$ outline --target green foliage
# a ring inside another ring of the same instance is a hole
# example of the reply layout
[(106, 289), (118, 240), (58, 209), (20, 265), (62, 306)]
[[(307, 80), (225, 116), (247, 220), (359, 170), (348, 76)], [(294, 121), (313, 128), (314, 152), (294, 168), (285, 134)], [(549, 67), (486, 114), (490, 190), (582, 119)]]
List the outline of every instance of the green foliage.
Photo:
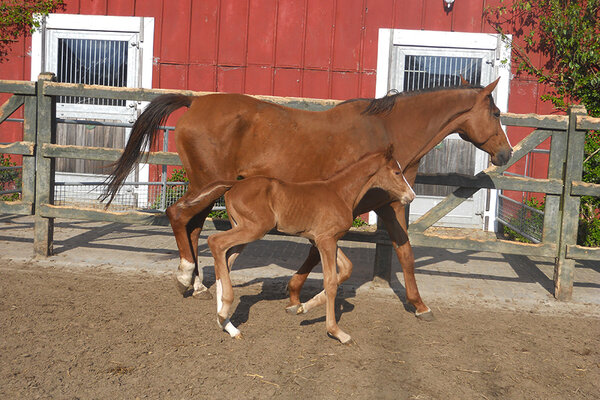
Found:
[[(551, 102), (557, 109), (566, 110), (571, 104), (579, 102), (585, 106), (591, 116), (600, 117), (600, 0), (514, 0), (509, 2), (501, 0), (499, 5), (486, 8), (484, 12), (488, 22), (502, 35), (513, 34), (512, 57), (517, 66), (517, 73), (527, 74), (536, 78), (539, 82), (547, 85), (549, 92), (540, 96), (542, 100)], [(600, 224), (596, 210), (600, 208), (600, 198), (584, 196), (581, 202), (579, 238), (578, 242), (596, 246), (600, 245)], [(589, 132), (586, 136), (583, 171), (583, 182), (600, 183), (600, 137), (598, 132)], [(539, 65), (536, 58), (530, 56), (542, 54), (545, 64)]]
[(355, 227), (359, 227), (367, 225), (369, 225), (359, 217), (356, 217), (353, 221), (352, 226)]
[(18, 39), (31, 33), (40, 27), (41, 22), (39, 18), (34, 18), (34, 14), (45, 16), (50, 13), (64, 8), (64, 0), (3, 0), (0, 4), (0, 61), (5, 60), (9, 50), (10, 45)]
[[(501, 34), (513, 34), (512, 55), (517, 65), (517, 72), (531, 75), (541, 83), (547, 84), (551, 91), (541, 96), (543, 100), (551, 101), (557, 109), (566, 109), (571, 102), (578, 101), (584, 104), (592, 116), (600, 116), (600, 30), (600, 0), (573, 1), (565, 0), (514, 0), (507, 6), (505, 0), (501, 0), (500, 5), (486, 8), (484, 12), (488, 22)], [(529, 56), (543, 54), (545, 61), (544, 65), (538, 65), (537, 59)]]
[[(0, 191), (10, 190), (20, 188), (21, 184), (20, 171), (16, 169), (2, 169), (2, 167), (12, 167), (16, 166), (16, 163), (11, 161), (11, 159), (9, 155), (0, 154)], [(12, 193), (5, 195), (0, 195), (0, 201), (15, 201), (19, 199), (20, 193)]]

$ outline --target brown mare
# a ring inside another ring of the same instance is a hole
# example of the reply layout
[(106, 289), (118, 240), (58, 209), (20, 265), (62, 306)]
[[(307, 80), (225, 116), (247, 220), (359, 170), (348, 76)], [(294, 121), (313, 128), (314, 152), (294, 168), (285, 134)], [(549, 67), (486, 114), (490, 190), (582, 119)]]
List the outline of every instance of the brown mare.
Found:
[[(240, 338), (242, 334), (229, 320), (231, 306), (234, 296), (229, 273), (235, 260), (246, 244), (261, 238), (273, 227), (282, 232), (307, 238), (318, 249), (323, 266), (324, 290), (300, 308), (300, 313), (326, 302), (326, 328), (328, 334), (343, 343), (349, 343), (352, 338), (338, 327), (335, 317), (334, 303), (338, 285), (350, 277), (353, 265), (337, 246), (337, 242), (352, 226), (354, 210), (363, 196), (368, 190), (376, 188), (388, 193), (390, 199), (404, 205), (412, 201), (416, 195), (403, 177), (401, 167), (393, 158), (393, 149), (391, 145), (385, 153), (377, 153), (364, 156), (356, 163), (337, 173), (327, 180), (297, 183), (291, 183), (272, 178), (255, 176), (239, 181), (219, 181), (209, 185), (191, 204), (204, 201), (206, 195), (212, 196), (225, 193), (226, 208), (233, 228), (227, 231), (213, 234), (207, 240), (215, 261), (218, 324), (233, 337)], [(336, 276), (336, 259), (338, 271)]]
[[(500, 123), (500, 113), (491, 96), (498, 80), (483, 88), (465, 86), (394, 95), (378, 99), (361, 99), (344, 102), (326, 111), (316, 112), (293, 109), (238, 94), (217, 94), (195, 97), (173, 94), (160, 96), (153, 100), (134, 124), (128, 143), (109, 180), (106, 196), (111, 201), (147, 146), (155, 140), (158, 128), (171, 112), (181, 107), (189, 107), (176, 124), (176, 143), (178, 152), (189, 179), (189, 187), (184, 196), (166, 210), (181, 254), (177, 276), (182, 288), (192, 284), (193, 274), (197, 269), (197, 248), (200, 231), (216, 197), (205, 196), (202, 201), (191, 204), (209, 182), (261, 175), (292, 182), (326, 179), (337, 171), (355, 162), (365, 154), (384, 150), (390, 144), (394, 145), (394, 158), (400, 162), (410, 186), (414, 183), (420, 159), (448, 135), (456, 131), (466, 140), (490, 154), (492, 163), (504, 166), (513, 152)], [(400, 202), (391, 200), (383, 191), (371, 190), (354, 210), (355, 216), (374, 209), (384, 222), (403, 270), (407, 300), (415, 307), (417, 317), (430, 320), (433, 314), (420, 297), (414, 275), (414, 255), (408, 239), (404, 208)], [(290, 302), (288, 308), (294, 310), (300, 305), (299, 294), (308, 274), (319, 261), (319, 254), (313, 245), (305, 262), (289, 282)], [(193, 284), (197, 293), (209, 293), (199, 281)]]

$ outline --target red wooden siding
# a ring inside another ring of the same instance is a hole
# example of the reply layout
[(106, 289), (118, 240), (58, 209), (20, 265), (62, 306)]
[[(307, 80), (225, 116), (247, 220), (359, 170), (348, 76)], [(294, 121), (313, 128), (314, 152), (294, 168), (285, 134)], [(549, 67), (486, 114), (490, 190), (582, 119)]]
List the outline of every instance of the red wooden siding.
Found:
[[(141, 16), (155, 18), (153, 87), (288, 96), (343, 99), (373, 96), (375, 90), (378, 32), (379, 28), (392, 28), (476, 32), (493, 32), (483, 21), (482, 12), (485, 6), (496, 4), (499, 0), (457, 0), (449, 12), (441, 0), (175, 0), (66, 0), (66, 13), (79, 14)], [(527, 77), (514, 77), (511, 86), (509, 111), (519, 113), (553, 113), (552, 106), (539, 100), (540, 85)], [(30, 38), (15, 44), (9, 61), (2, 64), (0, 79), (30, 79)], [(19, 131), (4, 126), (0, 131), (0, 143), (19, 139)], [(509, 137), (514, 144), (530, 131), (523, 129), (509, 129)], [(535, 167), (535, 175), (545, 175), (544, 167)], [(522, 174), (524, 167), (518, 164), (512, 169)]]

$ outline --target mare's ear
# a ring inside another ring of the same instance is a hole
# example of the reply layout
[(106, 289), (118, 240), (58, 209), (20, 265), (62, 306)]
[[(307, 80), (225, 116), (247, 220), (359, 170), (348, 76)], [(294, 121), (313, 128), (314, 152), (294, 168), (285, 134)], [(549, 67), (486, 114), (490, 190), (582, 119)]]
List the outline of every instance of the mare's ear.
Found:
[(461, 86), (471, 86), (471, 84), (461, 75), (463, 74), (460, 74)]
[(385, 154), (385, 158), (387, 161), (391, 161), (393, 159), (393, 155), (394, 151), (393, 144), (390, 144), (387, 148)]
[(488, 85), (481, 90), (480, 94), (484, 96), (487, 96), (491, 94), (497, 85), (500, 79), (500, 77), (493, 82)]

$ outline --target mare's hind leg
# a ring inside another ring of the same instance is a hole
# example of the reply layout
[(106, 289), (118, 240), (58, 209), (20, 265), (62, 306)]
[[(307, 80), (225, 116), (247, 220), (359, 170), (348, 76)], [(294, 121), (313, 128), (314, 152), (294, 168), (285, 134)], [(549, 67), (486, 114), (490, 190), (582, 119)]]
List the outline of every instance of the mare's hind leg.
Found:
[(375, 211), (381, 219), (382, 218), (389, 235), (403, 271), (407, 301), (413, 305), (416, 310), (415, 314), (417, 318), (427, 321), (430, 321), (434, 319), (432, 311), (423, 302), (419, 293), (414, 273), (414, 266), (415, 262), (412, 247), (409, 241), (407, 233), (407, 225), (404, 208), (399, 202), (394, 202)]
[[(350, 277), (352, 272), (353, 264), (342, 251), (338, 246), (337, 253), (337, 267), (338, 271), (337, 276), (337, 280), (338, 286), (340, 285)], [(326, 298), (325, 289), (311, 299), (305, 303), (303, 303), (298, 307), (297, 314), (306, 313), (312, 309), (326, 302)]]
[[(193, 277), (197, 270), (197, 256), (198, 238), (204, 222), (212, 207), (213, 201), (199, 202), (190, 206), (190, 200), (194, 199), (197, 195), (192, 191), (188, 190), (177, 202), (167, 208), (166, 213), (169, 218), (179, 251), (180, 257), (180, 263), (177, 271), (175, 274), (175, 281), (178, 289), (182, 294), (186, 292), (192, 283)], [(212, 298), (206, 287), (198, 280), (194, 284), (196, 297), (208, 299)]]
[(309, 274), (320, 261), (320, 257), (318, 249), (313, 245), (310, 249), (307, 257), (305, 261), (298, 271), (293, 275), (288, 284), (289, 298), (289, 302), (285, 310), (289, 313), (296, 314), (301, 304), (300, 299), (300, 292)]

